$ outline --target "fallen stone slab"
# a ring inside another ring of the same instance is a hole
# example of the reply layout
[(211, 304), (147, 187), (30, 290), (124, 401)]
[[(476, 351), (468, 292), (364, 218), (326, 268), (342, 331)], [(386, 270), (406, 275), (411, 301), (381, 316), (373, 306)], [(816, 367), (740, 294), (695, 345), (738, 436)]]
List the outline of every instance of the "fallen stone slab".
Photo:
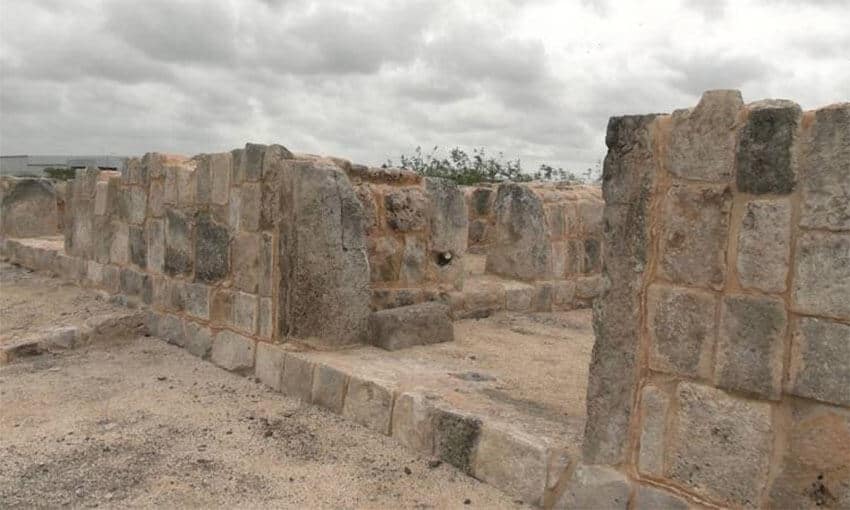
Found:
[(396, 350), (415, 346), (454, 341), (454, 330), (449, 307), (443, 304), (432, 302), (418, 304), (383, 310), (373, 313), (370, 317), (370, 325), (369, 330), (372, 343), (387, 350)]

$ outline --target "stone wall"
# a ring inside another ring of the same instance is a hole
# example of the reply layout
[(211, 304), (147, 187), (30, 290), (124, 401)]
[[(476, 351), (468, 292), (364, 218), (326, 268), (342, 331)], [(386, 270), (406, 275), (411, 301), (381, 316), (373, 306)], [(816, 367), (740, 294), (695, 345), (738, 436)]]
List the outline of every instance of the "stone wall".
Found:
[(285, 342), (293, 339), (331, 347), (366, 341), (369, 314), (374, 310), (439, 299), (441, 293), (462, 287), (467, 225), (462, 194), (454, 184), (398, 170), (372, 169), (334, 158), (292, 154), (282, 146), (247, 144), (245, 148), (218, 154), (203, 154), (190, 158), (153, 154), (129, 160), (127, 173), (85, 171), (69, 187), (65, 246), (67, 255), (85, 261), (87, 276), (96, 286), (143, 300), (154, 312), (160, 323), (155, 329), (163, 336), (181, 336), (176, 342), (216, 346), (208, 339), (225, 337), (229, 349), (248, 360), (255, 341)]
[(597, 474), (576, 482), (565, 496), (566, 505), (602, 493), (632, 498), (632, 508), (685, 508), (690, 504), (753, 508), (850, 508), (850, 238), (850, 103), (804, 112), (790, 101), (763, 101), (744, 105), (738, 91), (705, 92), (697, 107), (663, 115), (614, 117), (609, 124), (606, 140), (609, 150), (604, 166), (605, 290), (593, 307), (596, 338), (589, 375), (584, 460)]
[[(57, 188), (51, 180), (40, 178), (20, 178), (4, 176), (0, 178), (0, 236), (23, 238), (59, 235), (61, 231), (62, 211), (64, 205), (62, 192), (57, 192)], [(61, 182), (59, 186), (65, 186)]]
[(466, 202), (469, 225), (468, 234), (468, 252), (474, 254), (486, 254), (493, 235), (495, 220), (493, 205), (498, 185), (489, 183), (475, 186), (463, 186), (462, 188)]

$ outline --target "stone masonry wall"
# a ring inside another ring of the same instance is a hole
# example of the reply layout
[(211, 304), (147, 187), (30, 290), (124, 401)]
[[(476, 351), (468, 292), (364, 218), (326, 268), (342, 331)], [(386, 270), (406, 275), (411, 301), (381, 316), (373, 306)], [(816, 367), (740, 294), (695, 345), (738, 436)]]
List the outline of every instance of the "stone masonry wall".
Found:
[(0, 236), (16, 237), (21, 238), (59, 235), (61, 232), (63, 200), (63, 196), (51, 180), (39, 178), (22, 178), (3, 176), (0, 180)]
[(584, 463), (600, 465), (596, 482), (578, 483), (564, 498), (573, 504), (605, 484), (609, 494), (620, 491), (634, 508), (683, 507), (694, 504), (739, 508), (850, 508), (850, 102), (805, 112), (791, 101), (762, 101), (745, 105), (738, 91), (706, 91), (697, 107), (664, 115), (615, 117), (610, 120), (606, 140), (609, 150), (604, 169), (604, 291), (594, 308), (595, 343), (589, 377)]
[(493, 205), (496, 194), (497, 184), (482, 184), (475, 186), (463, 186), (462, 188), (466, 202), (469, 223), (468, 236), (468, 252), (475, 254), (486, 254), (487, 250), (492, 239), (495, 222)]

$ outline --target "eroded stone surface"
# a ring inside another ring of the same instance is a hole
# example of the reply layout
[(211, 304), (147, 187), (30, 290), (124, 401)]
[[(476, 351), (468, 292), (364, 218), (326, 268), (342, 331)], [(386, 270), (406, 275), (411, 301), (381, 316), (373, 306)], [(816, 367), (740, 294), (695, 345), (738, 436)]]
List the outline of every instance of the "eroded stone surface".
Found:
[(543, 496), (547, 465), (547, 448), (535, 439), (510, 428), (485, 425), (482, 430), (475, 454), (472, 476), (515, 494), (519, 494), (526, 503), (540, 504)]
[(850, 326), (825, 319), (802, 317), (797, 320), (792, 339), (792, 350), (787, 391), (793, 394), (835, 404), (850, 406)]
[(735, 398), (720, 390), (687, 382), (680, 382), (677, 389), (678, 405), (667, 447), (668, 462), (665, 475), (695, 493), (721, 504), (753, 508), (758, 507), (760, 495), (766, 481), (773, 443), (770, 406), (766, 403)]
[(741, 222), (738, 236), (737, 257), (737, 269), (739, 281), (743, 287), (778, 293), (785, 292), (790, 259), (791, 215), (791, 203), (787, 200), (754, 200), (746, 203)]
[(314, 371), (312, 392), (311, 397), (314, 404), (324, 407), (336, 413), (342, 413), (345, 395), (347, 390), (349, 377), (343, 372), (333, 367), (318, 363)]
[(715, 339), (715, 326), (716, 298), (710, 293), (691, 289), (671, 287), (655, 284), (649, 288), (647, 296), (647, 313), (651, 346), (649, 361), (649, 366), (655, 370), (694, 377), (708, 377), (710, 373), (710, 359)]
[(749, 105), (750, 111), (746, 123), (740, 132), (736, 158), (736, 174), (738, 191), (755, 194), (788, 194), (794, 190), (796, 183), (796, 170), (792, 155), (792, 144), (795, 138), (802, 112), (799, 105), (791, 101), (781, 100), (768, 100)]
[(670, 403), (670, 397), (663, 389), (653, 385), (648, 385), (643, 388), (641, 399), (641, 424), (640, 447), (638, 462), (638, 466), (641, 473), (655, 476), (659, 476), (663, 474), (664, 442), (667, 414)]
[(806, 138), (801, 164), (803, 202), (800, 221), (801, 225), (812, 228), (850, 229), (850, 165), (846, 162), (850, 161), (850, 103), (843, 103), (816, 110), (814, 117), (815, 122)]
[(561, 510), (580, 509), (596, 509), (625, 510), (628, 506), (631, 486), (627, 476), (612, 468), (592, 465), (578, 464), (563, 494), (553, 508)]
[(434, 448), (434, 418), (431, 405), (427, 402), (427, 396), (418, 392), (406, 392), (398, 396), (393, 409), (392, 428), (392, 436), (408, 447), (415, 451), (431, 454)]
[(795, 261), (795, 271), (792, 291), (795, 309), (804, 313), (840, 318), (850, 319), (850, 244), (850, 233), (805, 232), (797, 239)]
[(266, 385), (277, 391), (282, 391), (282, 376), (284, 369), (285, 352), (280, 346), (264, 342), (258, 342), (256, 352), (255, 374), (258, 379)]
[(311, 401), (313, 385), (313, 376), (315, 364), (311, 361), (294, 353), (287, 353), (285, 357), (282, 382), (283, 393), (300, 399), (307, 403)]
[(443, 304), (432, 302), (424, 303), (378, 311), (372, 314), (370, 318), (370, 339), (373, 344), (388, 350), (394, 350), (429, 344), (454, 341), (454, 330), (449, 307)]
[(725, 389), (752, 393), (762, 398), (775, 399), (780, 398), (787, 317), (784, 300), (776, 298), (739, 295), (730, 295), (723, 297), (716, 353), (715, 380), (717, 386)]
[(254, 366), (255, 342), (251, 339), (229, 331), (221, 330), (214, 338), (211, 353), (211, 359), (213, 363), (227, 370), (237, 372), (246, 372), (251, 370)]
[(519, 279), (530, 280), (546, 278), (552, 270), (552, 253), (542, 201), (528, 187), (513, 183), (507, 183), (499, 186), (494, 205), (495, 215), (494, 234), (488, 250), (486, 268), (486, 272)]
[(385, 435), (389, 435), (394, 395), (394, 390), (388, 385), (383, 385), (374, 380), (368, 380), (357, 377), (350, 377), (348, 388), (343, 408), (342, 414), (353, 421)]

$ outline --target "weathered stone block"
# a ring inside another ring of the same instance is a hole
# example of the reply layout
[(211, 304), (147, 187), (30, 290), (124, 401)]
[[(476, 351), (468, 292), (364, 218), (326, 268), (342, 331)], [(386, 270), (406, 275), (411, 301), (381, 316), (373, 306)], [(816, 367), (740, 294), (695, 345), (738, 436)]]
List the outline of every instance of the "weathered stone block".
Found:
[(123, 203), (126, 208), (126, 218), (129, 223), (139, 225), (144, 223), (147, 211), (147, 194), (145, 189), (135, 186), (131, 186), (122, 190)]
[(218, 205), (227, 205), (229, 197), (232, 157), (231, 153), (219, 153), (215, 154), (211, 154), (209, 164), (212, 184), (211, 185), (211, 202)]
[(526, 186), (514, 183), (507, 183), (499, 186), (494, 205), (495, 217), (494, 234), (487, 253), (486, 272), (519, 279), (530, 280), (545, 278), (552, 273), (552, 250), (546, 224), (542, 201)]
[(801, 163), (802, 189), (803, 200), (800, 224), (807, 227), (840, 230), (850, 229), (850, 189), (847, 184), (850, 179), (850, 167), (847, 163), (850, 159), (850, 103), (845, 102), (817, 110), (814, 115), (814, 123), (805, 138)]
[(113, 222), (113, 226), (109, 260), (113, 264), (125, 265), (129, 263), (129, 227), (126, 223), (120, 222)]
[(187, 321), (184, 324), (185, 347), (189, 353), (200, 358), (205, 359), (209, 357), (212, 346), (212, 341), (213, 335), (211, 329), (195, 322)]
[(109, 265), (104, 265), (102, 286), (108, 293), (114, 294), (118, 292), (120, 287), (120, 270), (117, 266)]
[(240, 223), (241, 219), (241, 187), (233, 187), (230, 191), (230, 197), (227, 206), (227, 221), (230, 228), (234, 231), (240, 231), (241, 227)]
[(553, 508), (561, 510), (582, 509), (600, 509), (613, 510), (620, 509), (625, 510), (628, 505), (631, 488), (628, 478), (623, 474), (613, 468), (591, 465), (579, 464), (573, 473), (564, 492), (555, 504)]
[(274, 329), (273, 302), (271, 298), (259, 298), (258, 323), (258, 334), (263, 338), (269, 339), (272, 337)]
[(341, 415), (343, 408), (345, 395), (347, 390), (349, 376), (337, 368), (323, 364), (317, 364), (314, 370), (311, 398), (312, 403), (319, 405)]
[(244, 373), (248, 372), (254, 367), (255, 345), (255, 341), (251, 339), (229, 331), (222, 330), (214, 337), (211, 353), (211, 359), (213, 363), (227, 370), (235, 372)]
[(498, 487), (511, 494), (519, 495), (524, 502), (531, 504), (541, 504), (544, 492), (547, 472), (547, 448), (535, 438), (506, 427), (497, 427), (486, 423), (482, 428), (474, 458), (472, 473), (474, 477)]
[(182, 166), (178, 168), (176, 173), (178, 197), (177, 203), (183, 208), (195, 205), (197, 200), (197, 173), (194, 166)]
[(129, 268), (123, 268), (120, 272), (120, 292), (128, 296), (141, 296), (145, 289), (148, 276), (144, 274)]
[(716, 302), (715, 298), (711, 293), (688, 289), (671, 287), (656, 284), (649, 287), (647, 295), (647, 320), (649, 328), (650, 343), (649, 366), (655, 370), (693, 377), (709, 377), (712, 350), (714, 346)]
[(798, 319), (793, 335), (789, 373), (786, 391), (796, 395), (850, 407), (850, 326), (824, 319), (803, 317)]
[(274, 266), (275, 262), (274, 253), (274, 241), (272, 235), (267, 233), (261, 233), (260, 238), (259, 267), (259, 272), (258, 291), (261, 296), (270, 297), (276, 284), (274, 280)]
[(393, 282), (398, 280), (401, 263), (402, 252), (400, 243), (393, 237), (389, 236), (383, 236), (368, 239), (369, 251), (370, 277), (372, 282)]
[(165, 253), (165, 224), (163, 220), (157, 220), (153, 219), (148, 221), (146, 228), (147, 232), (147, 242), (146, 257), (147, 255), (146, 267), (150, 270), (161, 273), (164, 269)]
[(284, 369), (286, 353), (281, 346), (272, 344), (265, 342), (257, 342), (255, 374), (260, 381), (271, 388), (277, 391), (282, 391), (282, 380)]
[(259, 183), (245, 183), (240, 188), (239, 215), (239, 226), (240, 230), (251, 231), (258, 231), (260, 224), (261, 198), (261, 188)]
[(223, 288), (217, 288), (212, 291), (212, 296), (210, 312), (210, 318), (213, 322), (221, 325), (230, 324), (233, 316), (233, 308), (234, 292)]
[(384, 206), (387, 225), (394, 230), (405, 232), (422, 230), (427, 224), (428, 197), (418, 188), (402, 188), (388, 192), (384, 197)]
[(471, 192), (470, 205), (476, 216), (486, 216), (490, 214), (494, 195), (493, 190), (489, 188), (477, 188)]
[(211, 203), (211, 191), (212, 186), (210, 164), (210, 155), (202, 154), (192, 158), (196, 165), (195, 172), (195, 183), (196, 187), (195, 194), (196, 203), (200, 206), (204, 206)]
[(427, 396), (418, 392), (406, 392), (397, 396), (393, 409), (392, 426), (392, 436), (404, 445), (415, 451), (432, 455), (434, 448), (434, 422), (431, 405), (427, 402)]
[(726, 182), (732, 179), (734, 168), (735, 144), (735, 124), (743, 103), (740, 92), (735, 90), (717, 90), (705, 92), (696, 108), (689, 110), (677, 110), (672, 114), (671, 131), (666, 166), (673, 175), (688, 179), (715, 182)]
[(213, 283), (226, 277), (230, 271), (230, 236), (227, 228), (214, 222), (209, 214), (200, 214), (196, 223), (195, 249), (195, 278), (201, 282)]
[(283, 392), (290, 396), (298, 398), (306, 402), (310, 402), (312, 393), (313, 383), (313, 374), (315, 365), (312, 361), (294, 353), (287, 353), (285, 357), (282, 384)]
[[(553, 310), (566, 310), (572, 308), (577, 294), (577, 286), (575, 281), (569, 280), (561, 280), (553, 282), (553, 289), (552, 304)], [(602, 290), (602, 279), (598, 278), (600, 283), (599, 288), (600, 294)]]
[(672, 493), (646, 485), (640, 485), (637, 490), (633, 505), (633, 510), (687, 510), (692, 507), (683, 499)]
[(394, 388), (388, 384), (381, 383), (375, 380), (367, 380), (353, 376), (349, 380), (348, 388), (342, 412), (343, 416), (355, 422), (386, 435), (390, 435), (390, 427), (392, 410), (394, 398)]
[(153, 314), (156, 324), (152, 329), (151, 333), (171, 343), (182, 347), (186, 345), (186, 338), (182, 319), (176, 316), (169, 314)]
[(531, 310), (535, 312), (551, 312), (552, 308), (553, 290), (551, 282), (537, 282), (534, 286), (534, 291), (531, 303)]
[(134, 225), (130, 225), (128, 231), (129, 257), (131, 262), (140, 268), (145, 269), (147, 265), (147, 244), (144, 227)]
[(584, 274), (588, 271), (586, 265), (585, 245), (584, 241), (580, 239), (569, 239), (565, 245), (565, 259), (564, 263), (565, 267), (565, 271), (567, 275), (577, 275)]
[(791, 206), (789, 200), (756, 200), (748, 202), (745, 206), (738, 236), (737, 257), (738, 279), (743, 287), (778, 293), (785, 292), (790, 258)]
[(257, 329), (258, 307), (259, 298), (256, 295), (242, 292), (235, 292), (233, 300), (233, 312), (232, 323), (236, 328), (245, 332), (251, 335), (255, 334)]
[(787, 318), (784, 300), (775, 298), (739, 295), (741, 296), (725, 296), (722, 302), (720, 324), (715, 359), (715, 383), (718, 387), (730, 390), (754, 393), (763, 398), (776, 399), (780, 397)]
[(183, 306), (185, 310), (190, 316), (206, 320), (209, 319), (210, 287), (201, 283), (186, 283), (182, 285), (183, 301)]
[(582, 299), (595, 299), (602, 293), (604, 282), (600, 275), (589, 276), (577, 277), (572, 280), (575, 285), (575, 297)]
[(399, 280), (403, 283), (419, 283), (425, 278), (427, 269), (427, 247), (425, 241), (416, 235), (405, 235), (404, 248), (398, 275)]
[(476, 417), (437, 407), (434, 411), (434, 453), (442, 460), (456, 467), (467, 474), (471, 474), (474, 450), (480, 436), (482, 425), (481, 420)]
[(506, 310), (516, 312), (527, 312), (531, 310), (532, 304), (532, 300), (536, 291), (534, 287), (530, 285), (520, 284), (514, 284), (505, 288), (505, 304)]
[(750, 111), (746, 123), (740, 132), (736, 157), (737, 169), (736, 175), (738, 191), (755, 194), (787, 194), (792, 192), (796, 184), (796, 170), (792, 155), (792, 146), (799, 124), (802, 112), (798, 104), (785, 100), (770, 100), (749, 104)]
[(638, 469), (643, 474), (660, 477), (663, 473), (664, 445), (665, 430), (668, 410), (670, 406), (670, 397), (664, 389), (654, 385), (648, 385), (643, 388), (641, 399), (641, 424), (640, 447), (638, 462)]
[(59, 234), (60, 219), (57, 204), (57, 192), (54, 186), (49, 180), (28, 178), (5, 179), (0, 185), (0, 234), (11, 237), (38, 237)]
[(745, 507), (758, 507), (761, 492), (766, 482), (773, 444), (770, 404), (738, 399), (718, 389), (682, 382), (677, 389), (678, 406), (672, 426), (672, 434), (668, 435), (666, 477), (680, 484), (688, 490), (721, 504)]
[(163, 216), (165, 213), (165, 181), (160, 179), (150, 181), (148, 197), (148, 212), (150, 216), (158, 218)]
[(263, 163), (266, 146), (261, 144), (247, 143), (239, 160), (239, 170), (240, 177), (246, 181), (254, 182), (260, 180), (263, 174)]
[(182, 214), (172, 209), (166, 210), (166, 241), (164, 263), (164, 271), (170, 275), (189, 274), (192, 272), (193, 262), (191, 251), (191, 227), (186, 217)]
[(261, 238), (259, 234), (251, 233), (238, 233), (233, 240), (232, 252), (233, 258), (233, 283), (236, 288), (249, 293), (258, 293), (260, 272)]
[(850, 410), (797, 400), (791, 403), (788, 438), (788, 444), (778, 464), (778, 473), (769, 490), (767, 508), (850, 508)]
[(567, 273), (568, 247), (568, 241), (557, 241), (552, 243), (552, 276), (555, 278), (564, 278)]
[(374, 312), (370, 318), (370, 339), (373, 344), (388, 350), (396, 350), (414, 346), (453, 341), (454, 333), (449, 307), (435, 302), (424, 303)]
[(431, 250), (440, 254), (452, 254), (452, 259), (450, 266), (460, 263), (462, 254), (466, 253), (468, 233), (468, 217), (466, 205), (462, 191), (454, 182), (446, 179), (426, 178), (425, 183), (426, 192), (431, 203), (429, 210), (429, 216), (430, 234), (429, 243)]
[(792, 291), (795, 310), (805, 313), (846, 319), (850, 319), (850, 244), (850, 233), (805, 232), (797, 239), (795, 261), (795, 271)]
[(673, 185), (665, 197), (660, 270), (663, 275), (673, 282), (719, 288), (723, 284), (726, 267), (725, 257), (729, 217), (731, 206), (731, 194), (728, 188), (693, 188)]

